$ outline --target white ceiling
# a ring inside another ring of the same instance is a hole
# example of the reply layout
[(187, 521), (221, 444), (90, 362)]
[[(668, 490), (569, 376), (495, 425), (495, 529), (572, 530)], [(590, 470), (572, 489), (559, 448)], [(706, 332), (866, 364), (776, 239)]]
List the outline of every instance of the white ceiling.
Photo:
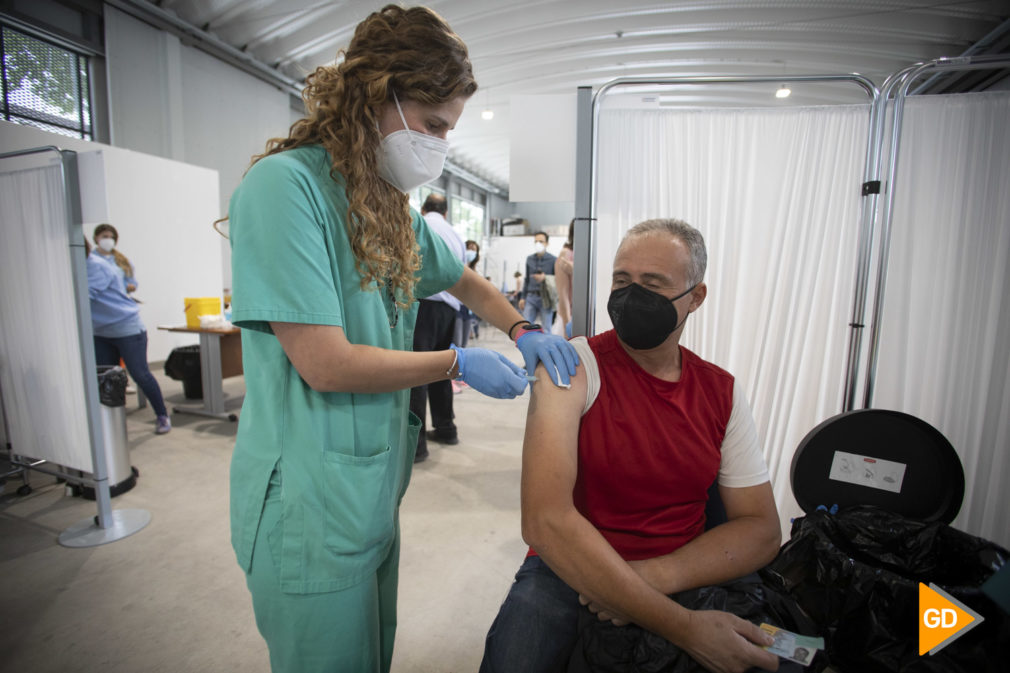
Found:
[[(443, 16), (468, 45), (480, 88), (450, 136), (450, 158), (457, 164), (498, 185), (509, 184), (509, 101), (514, 95), (573, 93), (579, 85), (597, 87), (617, 77), (638, 76), (862, 74), (880, 86), (888, 74), (920, 61), (994, 49), (1006, 51), (1010, 0), (929, 1), (925, 0), (581, 0), (431, 0), (426, 4)], [(357, 22), (386, 3), (369, 0), (150, 0), (154, 5), (299, 82), (316, 67), (333, 61), (339, 49), (347, 45)], [(714, 85), (684, 87), (675, 102), (710, 106), (866, 102), (855, 86), (791, 85), (795, 94), (783, 103), (771, 96), (778, 84), (756, 86)], [(493, 120), (481, 120), (482, 109), (494, 110)], [(140, 6), (149, 0), (129, 0)]]

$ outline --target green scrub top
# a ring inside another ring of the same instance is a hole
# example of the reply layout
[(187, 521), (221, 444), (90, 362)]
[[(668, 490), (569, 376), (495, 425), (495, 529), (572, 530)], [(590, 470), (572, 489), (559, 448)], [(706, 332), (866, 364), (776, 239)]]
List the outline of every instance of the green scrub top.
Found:
[[(270, 329), (269, 321), (342, 326), (349, 342), (397, 350), (411, 350), (417, 303), (406, 310), (395, 309), (389, 292), (373, 283), (362, 291), (346, 228), (348, 202), (342, 180), (332, 178), (330, 157), (322, 146), (307, 146), (271, 155), (253, 164), (232, 197), (229, 211), (232, 254), (233, 322), (242, 329), (243, 362), (246, 390), (231, 467), (231, 539), (240, 565), (248, 572), (270, 476), (279, 471), (283, 512), (281, 526), (270, 532), (272, 548), (278, 549), (281, 589), (292, 594), (338, 591), (369, 577), (387, 555), (398, 529), (397, 509), (409, 480), (420, 422), (408, 412), (409, 390), (374, 394), (316, 392), (303, 381)], [(412, 224), (423, 263), (414, 297), (425, 297), (449, 288), (461, 278), (463, 265), (414, 210)]]

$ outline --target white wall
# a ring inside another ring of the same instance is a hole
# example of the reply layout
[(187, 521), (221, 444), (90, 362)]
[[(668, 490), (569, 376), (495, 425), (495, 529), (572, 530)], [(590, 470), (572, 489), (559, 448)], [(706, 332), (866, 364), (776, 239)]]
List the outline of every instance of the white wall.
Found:
[(567, 236), (567, 228), (574, 215), (574, 202), (511, 202), (497, 201), (493, 206), (491, 217), (502, 218), (517, 216), (524, 218), (530, 223), (530, 233), (543, 230), (548, 232), (552, 238), (558, 234)]
[(510, 200), (540, 202), (573, 201), (575, 197), (576, 133), (577, 95), (573, 92), (566, 94), (512, 96), (510, 104), (510, 172), (509, 186)]
[[(227, 214), (228, 201), (254, 155), (262, 152), (268, 139), (286, 135), (289, 127), (300, 115), (292, 110), (288, 93), (194, 48), (182, 44), (178, 38), (148, 25), (106, 4), (105, 11), (106, 60), (108, 72), (110, 123), (113, 145), (214, 169), (219, 175), (217, 218)], [(218, 243), (222, 268), (221, 286), (230, 286), (230, 252), (225, 240)]]
[(136, 267), (139, 286), (136, 296), (142, 301), (141, 317), (148, 329), (149, 338), (148, 361), (163, 361), (176, 345), (197, 343), (196, 337), (159, 331), (156, 326), (185, 324), (183, 298), (190, 296), (220, 296), (223, 288), (219, 236), (210, 225), (217, 216), (218, 178), (215, 171), (153, 156), (48, 133), (29, 127), (0, 121), (0, 152), (52, 145), (78, 152), (82, 186), (82, 204), (85, 232), (90, 240), (95, 225), (101, 222), (112, 223), (119, 232), (121, 250)]
[(181, 124), (184, 92), (180, 79), (181, 44), (177, 38), (134, 19), (110, 6), (105, 7), (105, 33), (111, 144), (158, 156), (184, 160), (184, 133)]

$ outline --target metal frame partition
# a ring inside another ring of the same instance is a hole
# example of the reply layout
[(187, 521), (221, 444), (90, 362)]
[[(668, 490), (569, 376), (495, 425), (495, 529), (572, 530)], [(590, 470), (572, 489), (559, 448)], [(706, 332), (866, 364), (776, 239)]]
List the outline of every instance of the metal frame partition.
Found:
[(846, 381), (846, 410), (852, 407), (848, 401), (850, 394), (854, 397), (854, 384), (860, 348), (873, 237), (873, 223), (879, 191), (880, 144), (878, 127), (882, 128), (882, 110), (880, 92), (871, 80), (858, 73), (840, 75), (784, 76), (780, 75), (742, 76), (704, 76), (661, 78), (620, 78), (604, 84), (593, 97), (591, 87), (580, 87), (578, 91), (576, 192), (575, 265), (573, 284), (573, 335), (590, 335), (595, 327), (595, 239), (593, 223), (596, 215), (596, 196), (597, 160), (600, 104), (603, 97), (614, 88), (625, 86), (691, 84), (744, 84), (777, 82), (818, 82), (852, 84), (864, 90), (870, 101), (870, 120), (863, 180), (855, 292), (850, 330), (850, 342)]
[[(878, 261), (873, 312), (870, 324), (870, 341), (867, 358), (868, 362), (863, 393), (863, 408), (871, 408), (874, 389), (880, 336), (879, 332), (883, 309), (883, 299), (886, 285), (891, 229), (893, 219), (895, 186), (904, 114), (904, 104), (912, 84), (924, 75), (959, 71), (1010, 68), (1010, 54), (945, 58), (914, 64), (889, 76), (883, 85), (873, 113), (874, 117), (871, 133), (875, 139), (876, 175), (880, 174), (880, 162), (884, 139), (886, 111), (889, 97), (894, 94), (894, 108), (892, 122), (890, 151), (887, 165), (886, 194), (880, 222), (880, 253)], [(855, 368), (849, 370), (852, 378), (846, 382), (846, 411), (850, 409), (855, 397)], [(858, 342), (855, 350), (858, 357)]]
[[(767, 82), (838, 82), (855, 84), (863, 88), (871, 98), (870, 120), (864, 171), (855, 285), (851, 318), (842, 411), (847, 413), (855, 408), (869, 278), (879, 193), (886, 191), (880, 222), (880, 241), (873, 309), (869, 320), (870, 336), (862, 403), (864, 409), (871, 406), (876, 370), (894, 204), (894, 186), (898, 163), (905, 100), (913, 82), (928, 74), (1010, 67), (1010, 54), (995, 55), (943, 58), (911, 65), (889, 76), (879, 91), (869, 79), (857, 74), (844, 75), (707, 77), (659, 78), (622, 78), (606, 83), (593, 96), (591, 87), (579, 87), (577, 118), (575, 268), (573, 287), (573, 334), (590, 335), (595, 327), (594, 303), (595, 293), (595, 240), (596, 190), (599, 110), (602, 98), (615, 87), (637, 85), (754, 83)], [(893, 94), (895, 100), (886, 180), (880, 180), (885, 165), (883, 154), (888, 101)]]
[[(89, 547), (112, 542), (130, 535), (144, 528), (152, 518), (146, 510), (126, 509), (112, 510), (108, 470), (105, 453), (100, 416), (94, 345), (90, 329), (86, 330), (81, 326), (91, 326), (91, 317), (84, 243), (81, 232), (82, 218), (81, 198), (76, 152), (59, 149), (53, 145), (0, 154), (0, 159), (10, 159), (51, 152), (56, 154), (60, 163), (64, 211), (66, 215), (67, 240), (70, 250), (72, 288), (84, 385), (83, 395), (85, 404), (91, 457), (93, 466), (91, 484), (94, 488), (98, 513), (75, 524), (58, 535), (60, 544), (70, 547)], [(67, 474), (57, 467), (49, 468), (45, 460), (26, 460), (11, 447), (11, 462), (22, 470), (30, 469), (59, 477), (81, 481), (80, 477)], [(45, 404), (46, 400), (35, 400), (36, 404)]]

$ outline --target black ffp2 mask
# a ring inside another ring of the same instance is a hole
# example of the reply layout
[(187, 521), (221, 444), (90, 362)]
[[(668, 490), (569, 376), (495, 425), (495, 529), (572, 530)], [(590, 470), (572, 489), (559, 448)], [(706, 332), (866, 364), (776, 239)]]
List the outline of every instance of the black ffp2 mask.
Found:
[(635, 283), (630, 283), (625, 287), (612, 291), (608, 303), (608, 312), (618, 336), (624, 343), (636, 350), (644, 350), (658, 347), (680, 326), (678, 313), (673, 302), (693, 291), (697, 284), (672, 299), (668, 299), (664, 296)]

